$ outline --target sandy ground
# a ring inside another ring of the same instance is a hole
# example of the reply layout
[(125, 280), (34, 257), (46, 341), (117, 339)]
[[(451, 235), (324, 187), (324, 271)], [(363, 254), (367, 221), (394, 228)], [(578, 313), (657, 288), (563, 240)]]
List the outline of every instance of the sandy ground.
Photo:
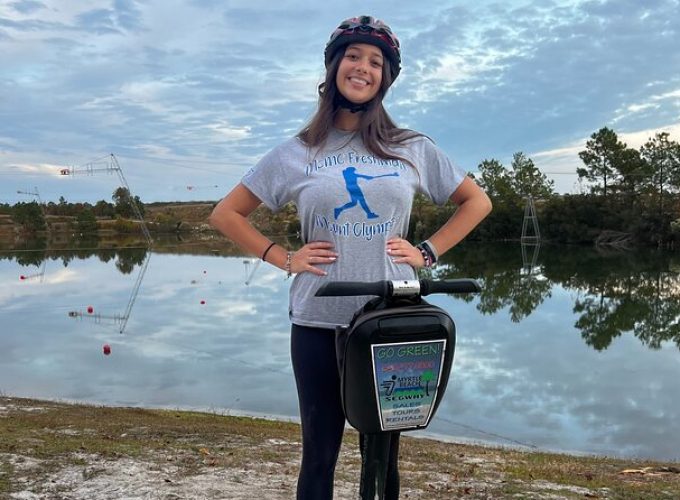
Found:
[[(109, 500), (118, 499), (141, 500), (204, 500), (208, 499), (251, 500), (255, 499), (276, 500), (289, 500), (295, 497), (295, 475), (297, 471), (297, 462), (284, 466), (278, 463), (262, 463), (256, 468), (207, 468), (190, 476), (183, 476), (181, 467), (170, 463), (161, 465), (128, 458), (113, 460), (103, 460), (96, 456), (82, 455), (75, 457), (83, 461), (83, 465), (66, 466), (46, 475), (37, 472), (42, 470), (41, 462), (14, 455), (3, 457), (24, 474), (21, 481), (26, 489), (10, 494), (7, 498), (15, 500)], [(401, 498), (410, 499), (479, 498), (509, 498), (498, 491), (494, 493), (494, 482), (500, 483), (501, 479), (468, 480), (464, 483), (454, 483), (453, 478), (434, 474), (426, 491), (406, 487), (402, 489)], [(547, 481), (537, 481), (531, 488), (515, 498), (564, 499), (576, 498), (608, 498), (607, 491), (552, 483)], [(335, 499), (357, 499), (359, 486), (357, 477), (356, 482), (336, 481)]]
[[(112, 409), (0, 397), (0, 498), (11, 500), (137, 500), (239, 500), (280, 500), (294, 498), (300, 453), (299, 430), (294, 424), (187, 413), (124, 408)], [(532, 499), (680, 499), (680, 469), (678, 465), (563, 456), (411, 438), (402, 438), (400, 465), (402, 484), (400, 499), (484, 499), (507, 498)], [(335, 499), (358, 499), (360, 462), (355, 435), (343, 442), (336, 474)]]
[[(22, 478), (25, 490), (9, 494), (8, 498), (19, 500), (55, 499), (92, 500), (125, 499), (161, 499), (165, 500), (184, 499), (289, 499), (293, 497), (294, 480), (277, 464), (263, 464), (259, 470), (211, 468), (190, 476), (182, 476), (180, 467), (171, 463), (160, 465), (129, 458), (114, 460), (103, 460), (96, 456), (80, 456), (85, 465), (66, 466), (47, 475), (31, 474), (32, 470), (41, 470), (41, 463), (10, 455), (9, 460), (20, 470), (27, 474)], [(351, 498), (351, 490), (346, 487), (339, 498)]]

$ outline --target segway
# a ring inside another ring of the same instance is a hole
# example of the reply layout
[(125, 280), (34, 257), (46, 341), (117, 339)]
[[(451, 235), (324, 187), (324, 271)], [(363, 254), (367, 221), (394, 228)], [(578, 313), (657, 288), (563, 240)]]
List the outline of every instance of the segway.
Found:
[(395, 471), (399, 436), (401, 432), (427, 428), (445, 392), (452, 364), (455, 346), (455, 325), (448, 313), (439, 307), (426, 302), (422, 297), (434, 293), (458, 294), (479, 292), (482, 288), (473, 279), (437, 280), (421, 279), (368, 282), (330, 282), (320, 287), (315, 296), (377, 296), (358, 309), (348, 327), (336, 327), (336, 350), (341, 383), (342, 404), (347, 420), (361, 435), (362, 468), (360, 486), (360, 498), (364, 500), (384, 499), (388, 467)]

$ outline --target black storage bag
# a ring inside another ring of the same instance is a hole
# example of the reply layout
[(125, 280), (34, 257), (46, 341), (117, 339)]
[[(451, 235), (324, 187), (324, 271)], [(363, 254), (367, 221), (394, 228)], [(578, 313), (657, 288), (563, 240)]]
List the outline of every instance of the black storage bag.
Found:
[[(374, 298), (355, 314), (348, 327), (341, 327), (336, 330), (336, 350), (341, 382), (342, 403), (348, 422), (361, 433), (368, 434), (392, 431), (405, 431), (425, 428), (429, 423), (443, 397), (449, 377), (455, 349), (455, 324), (446, 311), (437, 306), (430, 304), (420, 296), (406, 298)], [(372, 346), (386, 344), (436, 341), (445, 340), (443, 359), (439, 372), (436, 395), (427, 421), (395, 428), (384, 429), (381, 423), (381, 413), (378, 407), (378, 393), (373, 365)]]

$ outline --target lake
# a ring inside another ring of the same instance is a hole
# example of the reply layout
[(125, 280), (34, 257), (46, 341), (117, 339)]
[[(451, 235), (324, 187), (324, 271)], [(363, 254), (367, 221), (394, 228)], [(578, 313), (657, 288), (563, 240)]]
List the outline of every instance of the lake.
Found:
[[(439, 277), (472, 277), (481, 282), (483, 293), (461, 297), (433, 296), (427, 299), (449, 311), (457, 325), (457, 343), (452, 377), (439, 411), (426, 432), (446, 438), (479, 441), (537, 449), (617, 456), (679, 460), (680, 381), (680, 258), (663, 252), (605, 252), (580, 247), (522, 246), (518, 243), (491, 245), (467, 243), (449, 253), (434, 273)], [(289, 326), (287, 320), (287, 294), (290, 283), (283, 272), (254, 259), (189, 242), (144, 249), (0, 250), (0, 392), (9, 395), (119, 405), (213, 410), (222, 413), (274, 416), (297, 419), (298, 411), (289, 353)]]

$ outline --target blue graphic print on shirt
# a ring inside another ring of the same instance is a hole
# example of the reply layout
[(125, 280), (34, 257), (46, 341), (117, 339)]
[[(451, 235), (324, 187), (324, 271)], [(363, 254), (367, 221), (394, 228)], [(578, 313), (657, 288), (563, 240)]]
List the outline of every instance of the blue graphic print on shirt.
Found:
[(345, 182), (345, 186), (350, 196), (350, 201), (343, 205), (334, 209), (334, 218), (337, 220), (339, 216), (343, 211), (351, 208), (359, 204), (366, 214), (367, 219), (374, 219), (379, 217), (379, 215), (371, 211), (367, 203), (364, 195), (358, 183), (359, 179), (371, 180), (382, 177), (397, 177), (400, 175), (396, 172), (374, 176), (365, 175), (356, 173), (356, 167), (351, 166), (344, 169), (342, 173)]

